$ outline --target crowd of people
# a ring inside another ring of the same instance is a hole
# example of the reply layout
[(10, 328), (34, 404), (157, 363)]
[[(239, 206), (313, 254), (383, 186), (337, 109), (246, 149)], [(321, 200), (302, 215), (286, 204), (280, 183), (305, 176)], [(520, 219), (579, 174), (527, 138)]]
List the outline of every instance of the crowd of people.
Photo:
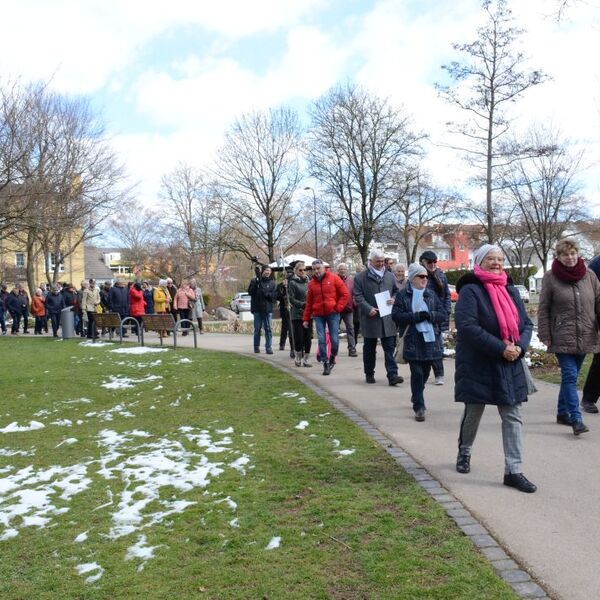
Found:
[[(341, 324), (345, 330), (349, 357), (357, 357), (356, 341), (360, 330), (363, 338), (362, 353), (365, 383), (375, 385), (376, 347), (381, 344), (388, 384), (395, 387), (404, 382), (398, 371), (398, 362), (409, 364), (411, 399), (416, 422), (426, 420), (425, 386), (432, 372), (435, 385), (444, 385), (443, 332), (449, 329), (451, 298), (447, 278), (437, 264), (437, 255), (427, 250), (408, 269), (374, 250), (363, 268), (350, 278), (347, 264), (338, 264), (336, 274), (317, 258), (310, 266), (312, 277), (307, 276), (309, 265), (296, 261), (292, 273), (276, 286), (270, 268), (265, 266), (249, 284), (254, 320), (254, 353), (260, 353), (261, 331), (265, 333), (265, 351), (272, 355), (271, 319), (274, 303), (278, 301), (287, 324), (280, 339), (280, 351), (290, 338), (290, 354), (297, 366), (311, 367), (310, 355), (314, 323), (318, 342), (317, 356), (327, 377), (338, 361)], [(503, 250), (487, 243), (473, 253), (474, 269), (456, 281), (457, 299), (454, 316), (457, 335), (454, 400), (465, 405), (459, 429), (456, 471), (467, 475), (471, 469), (471, 453), (486, 404), (496, 406), (500, 416), (505, 462), (504, 484), (530, 494), (538, 488), (523, 475), (521, 406), (536, 389), (524, 359), (534, 330), (519, 293), (505, 271)], [(566, 238), (557, 243), (552, 269), (545, 274), (539, 305), (539, 337), (557, 357), (561, 373), (556, 419), (558, 424), (569, 425), (576, 437), (590, 430), (582, 421), (576, 383), (586, 353), (594, 355), (583, 392), (581, 410), (597, 414), (600, 391), (600, 255), (585, 266), (575, 240)]]
[[(23, 285), (17, 284), (9, 291), (6, 285), (0, 286), (0, 327), (4, 336), (7, 332), (6, 315), (12, 319), (11, 335), (19, 335), (22, 326), (22, 333), (29, 334), (29, 318), (34, 317), (34, 335), (48, 333), (50, 325), (54, 337), (58, 337), (62, 310), (69, 308), (73, 311), (75, 332), (83, 338), (94, 339), (107, 332), (96, 330), (96, 314), (104, 312), (118, 313), (121, 319), (132, 317), (142, 323), (145, 314), (171, 314), (176, 322), (181, 319), (182, 336), (189, 334), (190, 322), (197, 324), (198, 333), (203, 333), (203, 316), (205, 305), (201, 289), (195, 279), (184, 280), (178, 289), (171, 278), (159, 280), (156, 286), (149, 280), (130, 282), (118, 278), (114, 284), (107, 282), (99, 287), (94, 279), (81, 281), (79, 290), (72, 283), (40, 284), (31, 299)], [(129, 337), (125, 331), (122, 336)], [(134, 326), (133, 333), (137, 334)]]

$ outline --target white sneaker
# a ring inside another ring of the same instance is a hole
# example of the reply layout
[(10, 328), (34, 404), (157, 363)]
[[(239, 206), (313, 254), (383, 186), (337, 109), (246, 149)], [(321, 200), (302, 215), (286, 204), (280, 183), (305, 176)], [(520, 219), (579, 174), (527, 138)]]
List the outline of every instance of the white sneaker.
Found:
[(439, 386), (444, 385), (444, 381), (443, 377), (436, 377), (434, 383), (434, 385), (438, 385)]

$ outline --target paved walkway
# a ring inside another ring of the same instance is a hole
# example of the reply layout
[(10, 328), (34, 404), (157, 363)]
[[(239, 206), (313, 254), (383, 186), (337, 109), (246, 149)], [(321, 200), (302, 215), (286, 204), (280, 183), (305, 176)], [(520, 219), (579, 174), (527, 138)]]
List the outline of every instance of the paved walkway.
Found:
[[(338, 363), (329, 378), (322, 376), (318, 364), (311, 368), (295, 368), (288, 352), (276, 351), (273, 356), (260, 353), (260, 358), (300, 373), (360, 413), (377, 428), (410, 454), (468, 508), (522, 566), (526, 566), (551, 595), (557, 598), (589, 600), (600, 596), (600, 415), (586, 415), (586, 422), (592, 431), (576, 439), (570, 427), (555, 424), (556, 386), (538, 381), (538, 391), (522, 409), (524, 421), (524, 473), (539, 487), (536, 494), (524, 494), (502, 485), (503, 457), (499, 415), (493, 407), (487, 407), (473, 451), (471, 474), (461, 476), (455, 470), (458, 428), (463, 406), (453, 401), (454, 364), (452, 359), (445, 359), (446, 382), (444, 386), (426, 385), (427, 418), (424, 423), (415, 423), (410, 402), (408, 365), (399, 366), (406, 382), (394, 388), (388, 386), (383, 366), (383, 355), (378, 347), (377, 385), (365, 385), (362, 368), (361, 349), (359, 344), (359, 358), (349, 358), (343, 346)], [(253, 355), (251, 335), (206, 334), (198, 337), (199, 347)], [(192, 337), (178, 338), (182, 347), (192, 345)], [(152, 343), (152, 333), (146, 341)]]

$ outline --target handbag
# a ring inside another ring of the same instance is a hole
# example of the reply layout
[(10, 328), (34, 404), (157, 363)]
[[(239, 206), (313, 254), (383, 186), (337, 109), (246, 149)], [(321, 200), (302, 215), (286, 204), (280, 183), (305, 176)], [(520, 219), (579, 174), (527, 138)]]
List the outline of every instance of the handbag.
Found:
[(535, 393), (538, 391), (533, 378), (528, 367), (527, 363), (524, 358), (521, 358), (521, 365), (522, 365), (525, 377), (527, 390), (527, 394), (530, 395)]

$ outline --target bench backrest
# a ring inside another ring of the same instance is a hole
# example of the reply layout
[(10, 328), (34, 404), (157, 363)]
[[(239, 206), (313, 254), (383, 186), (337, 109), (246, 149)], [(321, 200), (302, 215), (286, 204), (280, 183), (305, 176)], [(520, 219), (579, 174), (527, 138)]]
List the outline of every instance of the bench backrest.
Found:
[(159, 331), (174, 330), (175, 322), (171, 314), (147, 314), (143, 316), (143, 325), (147, 331)]
[(119, 313), (96, 313), (95, 316), (96, 325), (103, 328), (114, 327), (121, 327), (121, 319)]

